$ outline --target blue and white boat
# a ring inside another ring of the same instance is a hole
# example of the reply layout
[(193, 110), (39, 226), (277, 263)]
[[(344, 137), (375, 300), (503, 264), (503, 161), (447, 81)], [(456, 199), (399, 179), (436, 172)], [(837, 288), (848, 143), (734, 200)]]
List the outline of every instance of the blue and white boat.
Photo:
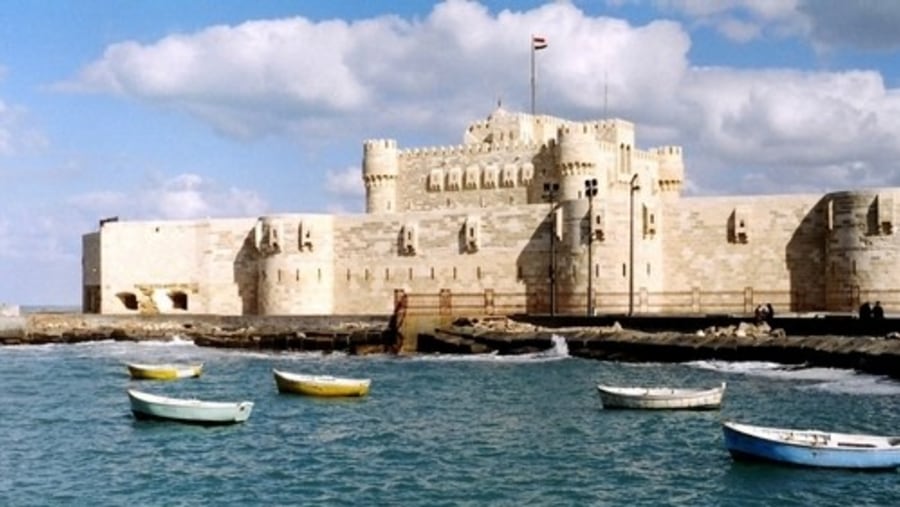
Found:
[(836, 433), (817, 430), (799, 430), (756, 426), (733, 422), (723, 422), (723, 429), (725, 446), (735, 460), (767, 461), (792, 465), (812, 467), (855, 469), (895, 469), (900, 467), (900, 436), (886, 436)]

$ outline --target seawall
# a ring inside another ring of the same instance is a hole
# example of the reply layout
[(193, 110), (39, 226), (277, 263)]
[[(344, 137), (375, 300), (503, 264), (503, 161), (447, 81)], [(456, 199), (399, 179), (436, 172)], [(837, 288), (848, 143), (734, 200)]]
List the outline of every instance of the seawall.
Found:
[[(388, 331), (389, 316), (239, 317), (227, 316), (118, 316), (65, 313), (35, 314), (0, 318), (0, 345), (86, 342), (102, 340), (136, 341), (181, 338), (209, 347), (275, 350), (340, 351), (356, 354), (402, 351), (425, 353), (484, 353), (517, 354), (550, 349), (555, 335), (564, 337), (571, 356), (602, 360), (645, 362), (681, 362), (697, 360), (762, 361), (853, 369), (900, 379), (900, 339), (892, 339), (900, 325), (897, 318), (876, 322), (860, 322), (850, 318), (828, 319), (777, 319), (775, 323), (787, 323), (790, 329), (823, 332), (798, 335), (785, 333), (781, 328), (763, 333), (735, 331), (734, 324), (748, 321), (735, 317), (685, 317), (678, 321), (649, 318), (627, 320), (625, 329), (614, 319), (577, 317), (538, 317), (514, 320), (499, 316), (475, 325), (462, 319), (455, 325), (436, 325), (399, 343), (396, 336)], [(733, 329), (729, 332), (712, 332), (717, 328)]]
[(251, 317), (196, 315), (160, 316), (120, 316), (67, 313), (34, 313), (16, 317), (0, 317), (0, 344), (7, 345), (62, 343), (74, 343), (105, 340), (132, 341), (180, 339), (193, 340), (197, 345), (227, 348), (248, 348), (278, 350), (309, 350), (326, 351), (339, 350), (351, 352), (379, 351), (394, 346), (395, 336), (387, 332), (388, 316), (291, 316)]
[(684, 333), (675, 331), (649, 332), (623, 328), (616, 323), (610, 326), (572, 327), (543, 327), (519, 323), (491, 326), (475, 322), (457, 321), (457, 325), (439, 328), (418, 336), (419, 352), (519, 354), (546, 350), (554, 345), (554, 337), (564, 337), (570, 356), (611, 361), (672, 363), (705, 360), (774, 362), (784, 364), (850, 369), (900, 379), (900, 339), (893, 337), (827, 335), (813, 336), (788, 336), (780, 329), (770, 330), (768, 326), (757, 327), (746, 323), (737, 326), (711, 327), (704, 332)]

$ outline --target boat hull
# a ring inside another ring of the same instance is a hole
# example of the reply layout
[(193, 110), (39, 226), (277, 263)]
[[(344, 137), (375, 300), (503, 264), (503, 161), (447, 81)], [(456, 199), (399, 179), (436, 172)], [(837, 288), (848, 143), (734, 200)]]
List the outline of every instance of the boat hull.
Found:
[(328, 376), (300, 375), (274, 370), (274, 376), (277, 388), (282, 393), (321, 397), (365, 397), (369, 392), (371, 382), (370, 379), (355, 379), (339, 378)]
[(199, 377), (202, 372), (203, 364), (179, 365), (165, 364), (155, 365), (147, 364), (127, 363), (130, 376), (134, 379), (151, 380), (173, 380), (185, 378)]
[(725, 384), (717, 388), (700, 390), (653, 388), (617, 388), (601, 385), (597, 387), (604, 409), (632, 409), (655, 410), (714, 410), (720, 408), (725, 389)]
[[(754, 461), (776, 463), (802, 467), (812, 467), (873, 470), (892, 470), (900, 467), (900, 445), (896, 448), (883, 448), (850, 442), (843, 444), (830, 443), (825, 438), (827, 434), (822, 432), (816, 433), (822, 435), (821, 439), (804, 439), (803, 443), (794, 443), (761, 437), (741, 430), (743, 426), (725, 422), (723, 426), (724, 443), (732, 458), (739, 461)], [(814, 433), (807, 431), (797, 431), (798, 438)], [(791, 430), (770, 429), (790, 434)], [(854, 437), (854, 435), (846, 435), (843, 437)]]
[(130, 390), (128, 391), (132, 412), (136, 418), (176, 421), (186, 423), (210, 425), (219, 424), (232, 424), (246, 421), (250, 416), (254, 404), (248, 401), (240, 402), (214, 402), (189, 399), (168, 398)]

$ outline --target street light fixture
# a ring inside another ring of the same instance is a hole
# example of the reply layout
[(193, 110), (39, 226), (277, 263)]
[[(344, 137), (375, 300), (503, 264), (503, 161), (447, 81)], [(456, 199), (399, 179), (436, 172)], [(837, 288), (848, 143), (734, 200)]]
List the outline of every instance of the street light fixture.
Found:
[(638, 176), (637, 173), (632, 176), (630, 183), (629, 208), (629, 285), (628, 316), (633, 316), (634, 272), (633, 268), (634, 266), (634, 193), (641, 189), (637, 182)]
[(543, 183), (543, 189), (542, 198), (550, 203), (550, 213), (549, 217), (551, 226), (550, 243), (549, 283), (550, 287), (550, 315), (555, 317), (556, 311), (556, 263), (555, 259), (556, 235), (556, 222), (554, 214), (556, 199), (559, 189), (559, 184), (555, 183)]
[(594, 277), (592, 255), (592, 245), (594, 237), (594, 233), (593, 229), (594, 225), (593, 206), (593, 198), (597, 195), (598, 189), (598, 183), (596, 178), (593, 178), (584, 180), (585, 190), (585, 194), (588, 198), (589, 202), (588, 221), (588, 264), (587, 291), (587, 315), (590, 316), (594, 315), (594, 307), (593, 302), (594, 298), (592, 281)]

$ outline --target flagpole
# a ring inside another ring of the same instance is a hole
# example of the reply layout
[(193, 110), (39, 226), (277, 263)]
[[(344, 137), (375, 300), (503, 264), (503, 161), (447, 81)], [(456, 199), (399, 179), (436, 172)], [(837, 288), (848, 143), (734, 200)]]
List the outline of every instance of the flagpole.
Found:
[(532, 34), (530, 41), (530, 51), (531, 75), (530, 79), (531, 95), (531, 112), (532, 116), (535, 115), (535, 48), (534, 35)]

